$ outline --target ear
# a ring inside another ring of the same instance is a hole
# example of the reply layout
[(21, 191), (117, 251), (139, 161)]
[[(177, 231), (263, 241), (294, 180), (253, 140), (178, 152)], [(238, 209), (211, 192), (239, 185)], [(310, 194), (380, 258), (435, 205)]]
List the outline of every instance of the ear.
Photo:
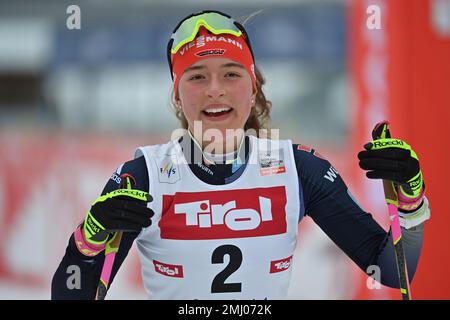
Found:
[(256, 103), (256, 93), (253, 93), (251, 96), (251, 106), (252, 108), (255, 107)]
[(174, 94), (172, 100), (174, 104), (177, 109), (181, 110), (181, 98), (180, 100), (178, 96)]

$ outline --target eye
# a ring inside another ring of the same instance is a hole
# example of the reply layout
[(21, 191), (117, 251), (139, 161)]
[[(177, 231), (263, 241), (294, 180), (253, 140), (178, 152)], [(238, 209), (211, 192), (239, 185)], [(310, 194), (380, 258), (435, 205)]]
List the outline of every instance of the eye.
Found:
[(206, 78), (201, 74), (195, 74), (188, 77), (189, 82), (190, 81), (193, 81), (202, 79)]
[(241, 75), (239, 73), (232, 71), (228, 72), (225, 74), (225, 77), (233, 77), (231, 78), (237, 77), (241, 77)]

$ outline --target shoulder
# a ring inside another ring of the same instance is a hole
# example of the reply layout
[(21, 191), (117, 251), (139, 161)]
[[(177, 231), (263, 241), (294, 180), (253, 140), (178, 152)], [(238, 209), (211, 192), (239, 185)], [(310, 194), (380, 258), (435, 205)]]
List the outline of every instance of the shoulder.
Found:
[(183, 136), (178, 138), (171, 140), (165, 143), (157, 144), (142, 146), (136, 149), (135, 154), (135, 158), (143, 156), (151, 157), (156, 156), (162, 156), (171, 154), (176, 153), (188, 143), (189, 143), (189, 139), (187, 139)]
[(314, 169), (318, 169), (329, 168), (331, 164), (327, 159), (314, 148), (301, 144), (293, 144), (292, 146), (293, 150), (294, 158), (298, 170), (307, 169), (309, 170)]
[(315, 149), (301, 144), (293, 144), (294, 158), (298, 176), (302, 179), (322, 185), (324, 184), (332, 186), (343, 183), (342, 179), (336, 169), (327, 158), (326, 158)]
[(108, 182), (103, 191), (103, 194), (119, 188), (122, 178), (125, 176), (131, 177), (135, 184), (135, 188), (144, 191), (148, 191), (149, 181), (148, 172), (144, 156), (141, 156), (134, 159), (125, 162), (118, 166), (116, 170), (112, 174)]
[(146, 158), (142, 155), (143, 156), (139, 156), (134, 159), (125, 162), (120, 166), (118, 168), (116, 172), (119, 174), (128, 173), (138, 175), (144, 174), (144, 172), (147, 176), (147, 167), (145, 159)]

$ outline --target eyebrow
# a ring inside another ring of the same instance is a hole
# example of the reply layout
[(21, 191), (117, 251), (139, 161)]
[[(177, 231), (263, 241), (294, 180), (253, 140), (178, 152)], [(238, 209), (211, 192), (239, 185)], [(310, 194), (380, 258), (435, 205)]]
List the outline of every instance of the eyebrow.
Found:
[(230, 63), (223, 64), (221, 67), (225, 68), (226, 67), (237, 67), (242, 69), (246, 69), (245, 68), (242, 64), (234, 62), (230, 62)]
[[(228, 63), (223, 64), (219, 67), (224, 68), (233, 67), (237, 67), (242, 69), (246, 69), (245, 68), (242, 64), (234, 62), (230, 62)], [(203, 65), (196, 65), (198, 66), (193, 66), (186, 68), (184, 72), (199, 70), (204, 69), (207, 67)]]

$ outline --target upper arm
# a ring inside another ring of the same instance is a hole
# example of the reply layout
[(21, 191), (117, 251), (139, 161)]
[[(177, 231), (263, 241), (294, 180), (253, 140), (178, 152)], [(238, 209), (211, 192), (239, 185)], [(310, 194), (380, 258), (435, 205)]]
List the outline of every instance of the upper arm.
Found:
[(119, 166), (113, 173), (102, 191), (102, 195), (115, 190), (119, 188), (121, 180), (121, 175), (126, 174), (131, 175), (134, 179), (137, 185), (133, 188), (143, 191), (148, 192), (149, 186), (149, 180), (147, 168), (144, 156), (128, 161)]
[(311, 217), (336, 245), (340, 248), (357, 264), (364, 270), (375, 260), (387, 235), (383, 228), (375, 221), (370, 213), (365, 212), (355, 200), (338, 172), (329, 161), (325, 159), (312, 149), (298, 147), (294, 144), (294, 155), (304, 200), (305, 214)]

